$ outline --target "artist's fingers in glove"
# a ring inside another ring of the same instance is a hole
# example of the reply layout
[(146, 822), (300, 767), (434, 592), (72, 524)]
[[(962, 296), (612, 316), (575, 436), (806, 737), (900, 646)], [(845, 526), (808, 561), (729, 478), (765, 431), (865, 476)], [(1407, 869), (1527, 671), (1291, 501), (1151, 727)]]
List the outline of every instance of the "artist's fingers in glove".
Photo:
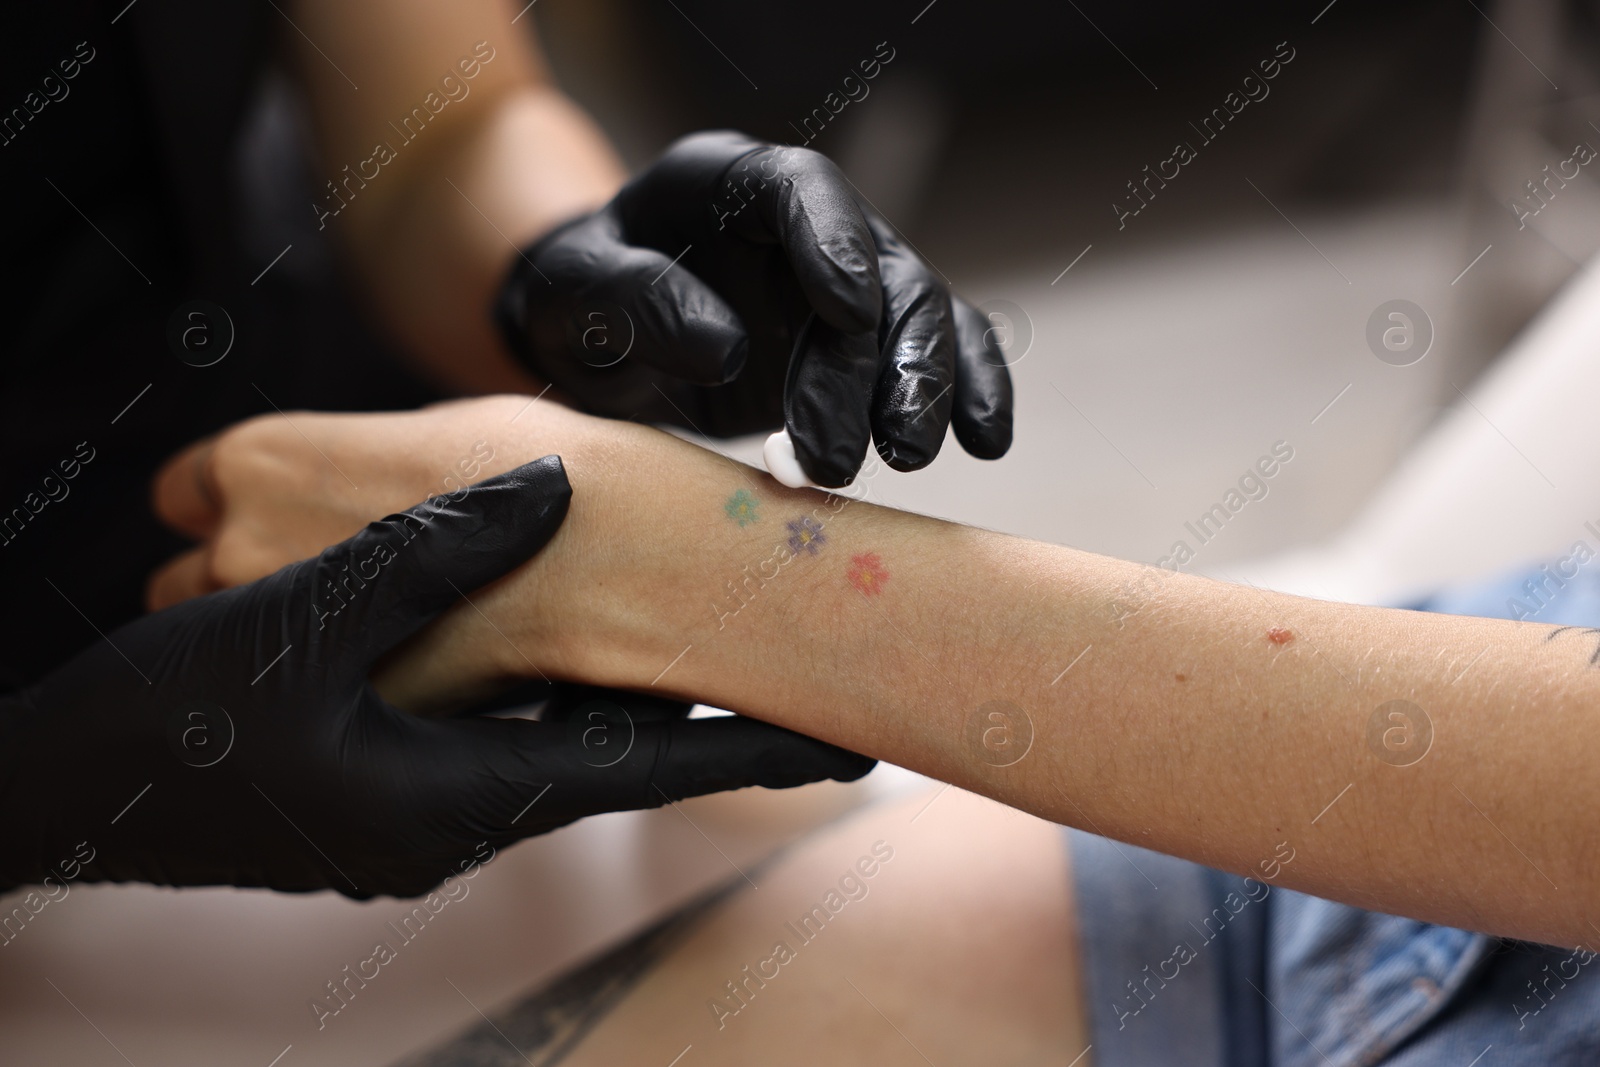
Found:
[[(775, 145), (737, 162), (724, 181), (735, 189), (753, 191), (754, 214), (781, 245), (807, 302), (823, 321), (843, 332), (876, 331), (882, 310), (882, 286), (877, 255), (867, 223), (853, 196), (853, 189), (838, 167), (827, 157), (807, 149)], [(741, 221), (753, 213), (741, 210)], [(758, 180), (746, 180), (752, 172)]]
[(648, 744), (654, 732), (658, 749), (650, 784), (660, 798), (673, 800), (753, 786), (782, 790), (826, 779), (847, 782), (857, 780), (873, 769), (877, 761), (780, 727), (735, 715), (667, 723), (641, 729), (641, 740)]
[(363, 531), (307, 562), (313, 609), (305, 615), (310, 640), (333, 640), (362, 652), (351, 664), (363, 671), (380, 656), (418, 630), (461, 597), (508, 572), (538, 552), (557, 531), (566, 514), (572, 491), (559, 457), (550, 455), (473, 485), (452, 496), (442, 496), (368, 525)]
[(885, 293), (885, 329), (881, 332), (882, 362), (873, 400), (872, 427), (877, 451), (891, 468), (908, 472), (925, 467), (937, 456), (949, 425), (955, 375), (956, 343), (949, 292), (926, 264), (896, 242), (885, 250), (881, 259)]
[(812, 482), (825, 488), (848, 485), (861, 466), (872, 433), (871, 414), (880, 358), (879, 348), (874, 334), (842, 332), (818, 317), (811, 317), (800, 332), (788, 370), (784, 392), (785, 427), (792, 442), (796, 459)]
[(566, 724), (507, 719), (422, 720), (388, 708), (382, 712), (383, 733), (394, 741), (385, 759), (376, 748), (369, 754), (363, 772), (381, 779), (377, 791), (386, 795), (403, 782), (403, 803), (431, 820), (445, 820), (466, 839), (490, 841), (497, 846), (549, 831), (590, 815), (653, 808), (684, 798), (745, 787), (789, 788), (822, 780), (855, 781), (873, 768), (876, 761), (771, 725), (736, 716), (637, 724), (621, 714), (600, 725), (576, 719)]
[(561, 823), (580, 817), (608, 812), (651, 808), (689, 797), (752, 786), (783, 789), (826, 779), (852, 781), (871, 771), (876, 761), (785, 729), (735, 715), (693, 720), (636, 722), (614, 710), (605, 721), (576, 719), (564, 725), (506, 720), (457, 721), (444, 725), (461, 730), (474, 749), (452, 759), (453, 765), (475, 768), (472, 780), (504, 789), (505, 797), (480, 809), (498, 811), (509, 821), (548, 784), (550, 788), (527, 817), (506, 825), (517, 837), (538, 831), (539, 820)]
[(952, 297), (957, 349), (956, 356), (954, 398), (951, 421), (957, 440), (967, 452), (980, 459), (998, 459), (1008, 451), (1013, 439), (1013, 390), (1005, 355), (998, 341), (996, 329), (987, 317), (958, 297)]
[(556, 682), (551, 694), (540, 713), (540, 721), (566, 723), (576, 718), (592, 724), (626, 715), (634, 722), (664, 721), (686, 718), (693, 708), (691, 703), (668, 697), (647, 695), (603, 687)]
[[(709, 386), (723, 384), (739, 374), (749, 353), (745, 326), (724, 299), (673, 257), (683, 251), (665, 252), (624, 243), (611, 219), (601, 214), (569, 228), (539, 249), (537, 265), (550, 284), (541, 288), (537, 279), (527, 281), (526, 294), (535, 315), (544, 300), (557, 301), (574, 320), (567, 331), (569, 342), (580, 346), (575, 355), (592, 365), (602, 366), (626, 357), (690, 383)], [(627, 321), (610, 321), (608, 304), (622, 309)]]

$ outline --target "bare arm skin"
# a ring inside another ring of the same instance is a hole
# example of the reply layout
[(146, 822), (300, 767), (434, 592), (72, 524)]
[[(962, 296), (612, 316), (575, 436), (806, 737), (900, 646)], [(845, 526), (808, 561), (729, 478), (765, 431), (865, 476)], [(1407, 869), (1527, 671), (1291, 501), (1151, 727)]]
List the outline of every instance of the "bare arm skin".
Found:
[[(522, 5), (503, 0), (389, 0), (383, 4), (294, 2), (289, 11), (301, 33), (285, 32), (311, 100), (321, 164), (336, 188), (318, 187), (321, 206), (339, 211), (326, 217), (381, 322), (445, 387), (468, 393), (538, 387), (496, 339), (486, 311), (517, 250), (555, 225), (607, 202), (624, 179), (623, 167), (594, 123), (553, 84), (537, 47), (530, 14), (512, 23)], [(389, 162), (369, 162), (380, 144), (392, 150)], [(423, 117), (405, 123), (418, 107)]]
[[(769, 720), (931, 775), (1054, 820), (1350, 904), (1493, 933), (1568, 945), (1600, 940), (1600, 876), (1594, 860), (1600, 671), (1592, 662), (1600, 637), (1587, 631), (1318, 602), (1164, 571), (806, 491), (787, 491), (762, 474), (647, 428), (601, 422), (543, 403), (497, 397), (404, 416), (293, 416), (372, 498), (361, 503), (279, 417), (247, 424), (212, 460), (227, 514), (193, 517), (189, 528), (214, 540), (156, 582), (158, 601), (191, 592), (196, 572), (238, 580), (282, 554), (349, 532), (316, 529), (289, 501), (304, 498), (305, 471), (319, 470), (319, 508), (350, 525), (436, 489), (431, 483), (480, 437), (496, 442), (487, 473), (553, 450), (562, 453), (575, 491), (569, 519), (547, 550), (509, 578), (472, 595), (394, 664), (383, 684), (419, 704), (441, 700), (468, 680), (543, 674), (678, 694)], [(182, 512), (193, 485), (193, 458), (179, 458), (157, 493), (167, 514)], [(297, 472), (276, 500), (234, 502), (234, 485), (259, 498), (273, 471)]]

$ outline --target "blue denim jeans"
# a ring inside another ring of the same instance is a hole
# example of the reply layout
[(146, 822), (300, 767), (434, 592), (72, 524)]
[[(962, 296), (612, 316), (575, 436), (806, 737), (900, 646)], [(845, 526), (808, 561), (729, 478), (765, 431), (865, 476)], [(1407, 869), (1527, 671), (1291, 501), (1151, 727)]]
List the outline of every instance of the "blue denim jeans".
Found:
[[(1093, 1056), (1097, 1067), (1150, 1067), (1172, 1063), (1203, 1067), (1436, 1067), (1497, 1067), (1507, 1064), (1600, 1066), (1600, 961), (1590, 951), (1506, 940), (1354, 908), (1276, 887), (1267, 879), (1243, 878), (1073, 830), (1066, 831), (1078, 904)], [(1588, 572), (1567, 563), (1517, 571), (1472, 588), (1449, 591), (1408, 607), (1454, 614), (1526, 619), (1562, 625), (1600, 626), (1600, 560)]]

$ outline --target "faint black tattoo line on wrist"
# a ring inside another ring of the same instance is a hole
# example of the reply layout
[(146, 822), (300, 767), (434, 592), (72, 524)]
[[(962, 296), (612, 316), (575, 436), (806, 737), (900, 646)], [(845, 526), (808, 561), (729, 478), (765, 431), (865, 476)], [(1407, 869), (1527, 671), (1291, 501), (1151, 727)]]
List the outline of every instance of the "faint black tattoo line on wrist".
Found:
[(1600, 628), (1594, 627), (1562, 626), (1550, 631), (1545, 640), (1548, 644), (1561, 634), (1572, 631), (1590, 635), (1596, 639), (1596, 647), (1589, 659), (1589, 666), (1594, 667), (1600, 667)]

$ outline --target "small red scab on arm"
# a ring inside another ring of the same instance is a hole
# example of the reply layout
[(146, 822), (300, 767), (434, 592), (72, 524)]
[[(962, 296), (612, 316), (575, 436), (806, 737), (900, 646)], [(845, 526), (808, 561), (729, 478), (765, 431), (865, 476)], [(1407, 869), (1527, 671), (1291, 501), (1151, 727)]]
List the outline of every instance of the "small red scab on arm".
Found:
[(1273, 627), (1268, 630), (1266, 634), (1266, 639), (1271, 643), (1278, 646), (1283, 646), (1291, 643), (1294, 639), (1294, 634), (1288, 629), (1277, 627)]

